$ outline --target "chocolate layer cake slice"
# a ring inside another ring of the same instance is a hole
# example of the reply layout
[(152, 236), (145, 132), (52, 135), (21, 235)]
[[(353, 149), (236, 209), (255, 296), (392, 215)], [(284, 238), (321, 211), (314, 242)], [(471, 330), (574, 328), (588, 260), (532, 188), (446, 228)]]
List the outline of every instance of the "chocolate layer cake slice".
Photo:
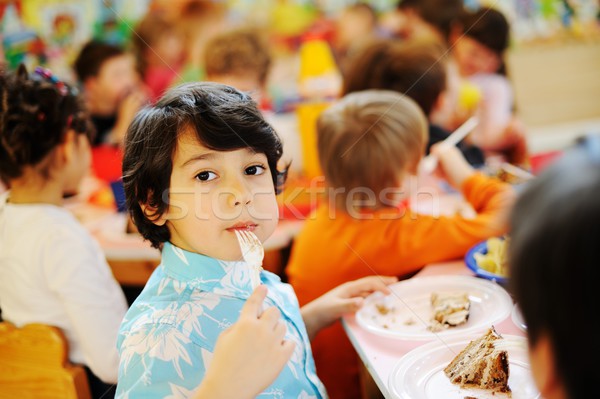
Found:
[(508, 385), (509, 371), (508, 351), (495, 348), (494, 342), (503, 338), (492, 327), (484, 335), (477, 339), (470, 342), (452, 361), (444, 370), (445, 373), (452, 383), (456, 384), (462, 387), (480, 388), (497, 392), (509, 392), (511, 391)]

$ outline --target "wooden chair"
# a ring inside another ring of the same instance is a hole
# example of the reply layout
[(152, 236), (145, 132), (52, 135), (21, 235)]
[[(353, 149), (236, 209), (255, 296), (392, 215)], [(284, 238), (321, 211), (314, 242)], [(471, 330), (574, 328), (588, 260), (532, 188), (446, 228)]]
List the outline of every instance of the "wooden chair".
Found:
[(17, 328), (9, 322), (0, 322), (0, 399), (17, 398), (42, 398), (46, 399), (55, 398), (77, 398), (90, 399), (91, 395), (84, 367), (71, 364), (68, 360), (68, 344), (61, 330), (56, 327), (40, 324), (29, 324), (21, 328)]

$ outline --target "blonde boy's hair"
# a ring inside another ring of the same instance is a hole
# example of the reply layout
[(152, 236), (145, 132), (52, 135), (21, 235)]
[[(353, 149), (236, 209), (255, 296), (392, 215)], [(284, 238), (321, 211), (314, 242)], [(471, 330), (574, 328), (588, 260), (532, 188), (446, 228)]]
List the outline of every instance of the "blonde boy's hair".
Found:
[(205, 68), (208, 76), (225, 75), (234, 75), (247, 76), (253, 73), (257, 78), (259, 83), (263, 86), (266, 82), (272, 61), (272, 57), (267, 38), (259, 29), (250, 27), (243, 27), (219, 34), (212, 39), (207, 43), (204, 56)]
[(321, 114), (317, 122), (319, 159), (326, 179), (332, 188), (344, 190), (336, 195), (336, 205), (343, 209), (350, 193), (354, 199), (375, 202), (368, 205), (376, 208), (387, 205), (381, 197), (383, 191), (400, 187), (403, 177), (408, 173), (416, 173), (419, 161), (423, 155), (428, 138), (427, 121), (419, 106), (408, 97), (396, 92), (384, 90), (367, 90), (349, 94)]

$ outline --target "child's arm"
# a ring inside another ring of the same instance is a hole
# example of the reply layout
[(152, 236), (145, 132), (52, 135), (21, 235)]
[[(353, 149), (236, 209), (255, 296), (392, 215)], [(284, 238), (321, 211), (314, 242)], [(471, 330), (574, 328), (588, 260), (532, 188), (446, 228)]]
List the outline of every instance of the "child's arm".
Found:
[[(212, 361), (200, 386), (193, 398), (202, 399), (254, 398), (274, 381), (291, 356), (295, 346), (294, 342), (284, 340), (286, 329), (285, 324), (279, 322), (280, 314), (276, 307), (269, 308), (259, 316), (260, 309), (267, 292), (267, 288), (260, 284), (249, 298), (242, 309), (239, 320), (220, 335), (216, 343)], [(249, 337), (252, 337), (252, 345), (248, 344)]]
[(468, 163), (460, 151), (456, 146), (448, 146), (442, 143), (434, 145), (431, 149), (431, 153), (438, 158), (438, 173), (450, 183), (455, 188), (460, 189), (464, 182), (470, 177), (476, 173), (475, 169)]
[(323, 328), (328, 326), (345, 314), (355, 312), (362, 306), (364, 298), (375, 291), (379, 291), (389, 295), (390, 292), (387, 286), (396, 282), (397, 277), (371, 276), (342, 284), (302, 307), (301, 312), (310, 340)]
[(514, 190), (507, 184), (503, 184), (498, 182), (494, 179), (487, 178), (490, 182), (486, 184), (478, 184), (478, 191), (473, 193), (473, 181), (478, 180), (487, 179), (482, 174), (478, 173), (469, 165), (460, 151), (455, 147), (449, 147), (442, 145), (437, 145), (432, 148), (432, 152), (438, 157), (440, 173), (445, 176), (449, 183), (454, 187), (462, 191), (464, 196), (471, 204), (477, 213), (495, 213), (500, 217), (496, 219), (500, 221), (505, 219), (516, 197)]

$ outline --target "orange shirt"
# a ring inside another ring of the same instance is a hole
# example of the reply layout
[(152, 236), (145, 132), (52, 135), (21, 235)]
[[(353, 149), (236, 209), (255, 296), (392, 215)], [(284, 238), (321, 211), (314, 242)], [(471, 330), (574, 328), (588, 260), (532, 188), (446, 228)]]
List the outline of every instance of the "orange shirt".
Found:
[[(471, 246), (487, 238), (505, 233), (505, 224), (501, 219), (502, 214), (509, 211), (514, 196), (510, 185), (478, 173), (465, 180), (461, 192), (477, 213), (475, 219), (466, 219), (461, 216), (439, 217), (417, 214), (407, 209), (384, 209), (365, 214), (365, 218), (359, 220), (340, 210), (330, 210), (327, 204), (321, 206), (307, 222), (294, 243), (287, 273), (302, 306), (342, 283), (371, 275), (390, 275), (403, 276), (418, 271), (426, 264), (462, 257)], [(339, 322), (319, 332), (312, 344), (317, 373), (325, 385), (331, 398), (360, 398), (357, 357)]]

